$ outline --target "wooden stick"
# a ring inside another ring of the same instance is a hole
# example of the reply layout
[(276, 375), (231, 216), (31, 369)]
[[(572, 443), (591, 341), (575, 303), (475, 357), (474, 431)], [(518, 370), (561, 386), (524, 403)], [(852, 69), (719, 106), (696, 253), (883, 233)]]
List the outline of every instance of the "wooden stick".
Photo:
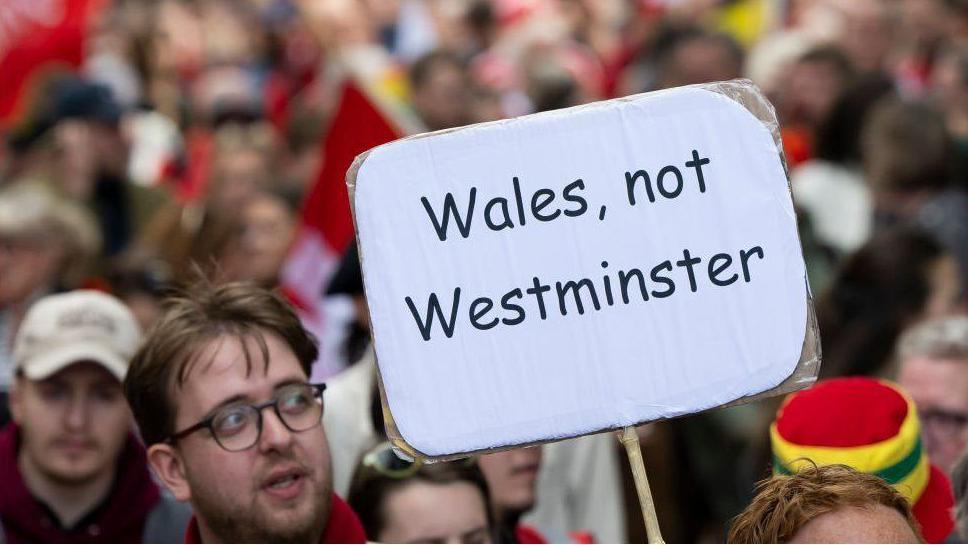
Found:
[(625, 447), (629, 460), (645, 524), (649, 544), (664, 544), (655, 510), (654, 502), (651, 493), (640, 447), (638, 435), (633, 426), (625, 427), (620, 440)]

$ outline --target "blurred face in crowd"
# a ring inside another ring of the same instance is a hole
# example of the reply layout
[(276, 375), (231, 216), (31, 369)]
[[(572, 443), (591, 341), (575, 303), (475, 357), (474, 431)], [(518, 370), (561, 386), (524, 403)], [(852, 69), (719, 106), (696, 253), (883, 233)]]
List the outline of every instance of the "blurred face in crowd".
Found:
[(351, 47), (373, 43), (376, 38), (375, 20), (371, 15), (366, 3), (358, 0), (297, 0), (297, 4), (302, 15), (308, 20), (314, 31), (326, 48)]
[(881, 504), (873, 504), (865, 507), (846, 506), (818, 516), (806, 523), (791, 539), (790, 543), (916, 543), (920, 541), (904, 517), (896, 510)]
[(665, 73), (662, 77), (661, 86), (665, 88), (716, 81), (723, 81), (740, 77), (742, 66), (723, 41), (713, 38), (689, 39), (676, 47), (665, 64)]
[(491, 493), (492, 507), (500, 519), (508, 513), (520, 514), (529, 511), (535, 504), (535, 486), (541, 462), (542, 452), (540, 447), (509, 450), (480, 456), (479, 465), (486, 479)]
[(104, 175), (124, 176), (127, 159), (126, 146), (119, 130), (115, 127), (92, 121), (77, 119), (68, 119), (58, 123), (54, 130), (54, 136), (57, 152), (58, 179), (64, 192), (71, 197), (83, 200), (90, 198), (98, 177)]
[(252, 21), (248, 10), (243, 9), (231, 2), (207, 2), (200, 5), (201, 23), (204, 29), (202, 36), (206, 58), (210, 61), (233, 62), (241, 64), (257, 57), (258, 49), (257, 33), (251, 32), (251, 26), (259, 21)]
[(838, 68), (827, 62), (817, 60), (799, 62), (794, 66), (789, 79), (789, 91), (793, 117), (812, 126), (818, 125), (828, 114), (833, 104), (842, 90), (844, 83)]
[(28, 480), (38, 477), (64, 485), (81, 486), (113, 472), (116, 461), (131, 428), (131, 415), (123, 395), (121, 385), (116, 377), (99, 364), (91, 362), (82, 362), (71, 365), (43, 380), (35, 381), (18, 376), (11, 393), (10, 402), (13, 419), (21, 428), (23, 437), (18, 463)]
[(930, 266), (929, 279), (931, 290), (925, 305), (925, 315), (931, 317), (944, 316), (956, 310), (961, 302), (962, 287), (957, 263), (954, 258), (949, 255), (945, 255)]
[(930, 459), (944, 471), (950, 472), (959, 455), (968, 445), (968, 359), (933, 358), (925, 356), (913, 356), (901, 361), (898, 379), (899, 384), (909, 393), (914, 401), (920, 417), (924, 442)]
[(429, 130), (436, 130), (461, 126), (467, 122), (466, 109), (467, 95), (466, 91), (467, 83), (464, 72), (457, 66), (449, 62), (437, 62), (431, 69), (424, 82), (412, 90), (412, 103), (418, 114)]
[(97, 169), (97, 158), (91, 148), (91, 132), (89, 124), (79, 120), (68, 120), (60, 122), (54, 131), (57, 153), (57, 162), (61, 183), (66, 193), (76, 198), (86, 198), (93, 189), (93, 184)]
[(906, 39), (910, 40), (919, 48), (928, 48), (938, 43), (953, 26), (957, 24), (957, 17), (952, 17), (946, 9), (944, 0), (904, 0), (900, 3), (901, 15), (899, 19), (903, 26), (903, 30), (907, 34)]
[(844, 27), (840, 34), (839, 45), (852, 62), (855, 67), (862, 72), (881, 70), (892, 45), (893, 30), (889, 22), (886, 3), (875, 0), (854, 0), (850, 2), (842, 2), (837, 6), (842, 11)]
[(384, 501), (382, 510), (384, 522), (383, 528), (375, 541), (386, 543), (491, 543), (488, 525), (487, 506), (481, 492), (474, 484), (464, 481), (441, 483), (414, 480), (413, 483), (391, 493)]
[(468, 123), (476, 123), (500, 120), (506, 117), (499, 93), (495, 90), (482, 85), (478, 85), (472, 90), (468, 105)]
[(255, 149), (240, 149), (221, 154), (217, 161), (214, 179), (209, 197), (209, 203), (213, 209), (230, 213), (235, 215), (266, 181), (269, 175), (265, 157)]
[[(326, 437), (321, 424), (300, 432), (289, 431), (272, 407), (261, 410), (262, 432), (252, 447), (234, 452), (224, 449), (207, 430), (199, 430), (180, 439), (173, 445), (166, 443), (155, 444), (148, 449), (151, 465), (178, 500), (191, 502), (199, 522), (201, 537), (208, 542), (215, 539), (231, 542), (317, 542), (328, 521), (331, 498), (331, 467)], [(173, 406), (177, 408), (174, 429), (181, 432), (225, 408), (261, 404), (271, 400), (285, 387), (307, 382), (307, 377), (291, 349), (275, 334), (264, 332), (268, 361), (264, 362), (255, 338), (246, 337), (247, 348), (252, 360), (252, 368), (247, 370), (245, 351), (236, 336), (226, 335), (208, 343), (188, 370), (185, 381), (174, 393)]]
[(296, 220), (292, 211), (280, 199), (268, 194), (260, 194), (249, 200), (242, 210), (241, 229), (234, 265), (238, 270), (234, 274), (237, 280), (251, 280), (261, 284), (273, 284), (277, 279), (295, 234)]
[(0, 298), (0, 307), (11, 304), (22, 303), (35, 292), (51, 285), (56, 277), (62, 261), (64, 252), (58, 238), (45, 233), (41, 230), (15, 233), (0, 233)]
[(171, 70), (199, 65), (202, 61), (204, 46), (204, 31), (199, 17), (193, 12), (192, 7), (175, 0), (164, 0), (157, 3), (157, 9), (153, 18), (152, 62), (158, 70)]
[(932, 92), (938, 105), (948, 116), (948, 129), (958, 136), (965, 136), (968, 131), (968, 119), (958, 118), (956, 114), (968, 111), (968, 78), (959, 64), (964, 61), (959, 59), (959, 54), (963, 58), (968, 56), (968, 46), (963, 46), (960, 52), (956, 49), (949, 51), (938, 61), (932, 76)]

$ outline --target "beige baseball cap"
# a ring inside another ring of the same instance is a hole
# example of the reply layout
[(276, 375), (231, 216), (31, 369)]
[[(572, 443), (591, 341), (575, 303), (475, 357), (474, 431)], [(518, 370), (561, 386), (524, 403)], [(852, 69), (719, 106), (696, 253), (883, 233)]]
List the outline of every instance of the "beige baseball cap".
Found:
[(70, 292), (43, 297), (31, 306), (21, 324), (14, 341), (14, 371), (21, 371), (29, 380), (42, 380), (75, 363), (86, 361), (99, 363), (119, 379), (123, 380), (130, 362), (141, 341), (141, 331), (134, 316), (123, 303), (111, 295), (91, 290), (77, 290)]

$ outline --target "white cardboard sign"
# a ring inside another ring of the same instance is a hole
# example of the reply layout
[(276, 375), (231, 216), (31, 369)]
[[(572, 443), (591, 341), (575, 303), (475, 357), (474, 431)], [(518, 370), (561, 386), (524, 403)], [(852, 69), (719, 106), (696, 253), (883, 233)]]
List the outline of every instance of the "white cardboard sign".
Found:
[(771, 129), (735, 99), (696, 86), (406, 139), (378, 147), (359, 158), (349, 174), (362, 264), (384, 397), (401, 438), (419, 454), (434, 457), (559, 439), (708, 409), (776, 387), (796, 370), (809, 326), (810, 299), (788, 182)]

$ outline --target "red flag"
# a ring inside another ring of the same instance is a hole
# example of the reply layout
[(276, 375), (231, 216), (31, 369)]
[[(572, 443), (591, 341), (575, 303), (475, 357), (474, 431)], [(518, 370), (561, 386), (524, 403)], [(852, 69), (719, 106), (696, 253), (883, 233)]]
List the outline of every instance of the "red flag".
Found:
[(90, 22), (106, 1), (102, 0), (2, 0), (0, 4), (0, 73), (2, 77), (0, 88), (0, 129), (7, 128), (16, 123), (27, 109), (32, 87), (48, 72), (60, 69), (76, 70), (80, 67), (84, 57), (84, 48)]
[(351, 315), (352, 309), (345, 307), (323, 307), (323, 292), (353, 236), (354, 232), (345, 178), (346, 172), (357, 155), (377, 146), (399, 138), (406, 132), (355, 79), (348, 78), (343, 85), (341, 98), (323, 145), (323, 166), (304, 206), (301, 232), (287, 262), (283, 275), (284, 289), (298, 308), (304, 325), (320, 339), (322, 347), (320, 359), (313, 368), (313, 380), (323, 379), (337, 372), (343, 366), (336, 357), (338, 340), (343, 332), (333, 331), (333, 324)]
[(324, 144), (323, 166), (316, 183), (307, 200), (304, 211), (305, 225), (320, 232), (331, 249), (341, 254), (353, 236), (353, 231), (345, 175), (355, 157), (373, 147), (395, 140), (403, 135), (351, 79), (344, 84), (342, 97)]

